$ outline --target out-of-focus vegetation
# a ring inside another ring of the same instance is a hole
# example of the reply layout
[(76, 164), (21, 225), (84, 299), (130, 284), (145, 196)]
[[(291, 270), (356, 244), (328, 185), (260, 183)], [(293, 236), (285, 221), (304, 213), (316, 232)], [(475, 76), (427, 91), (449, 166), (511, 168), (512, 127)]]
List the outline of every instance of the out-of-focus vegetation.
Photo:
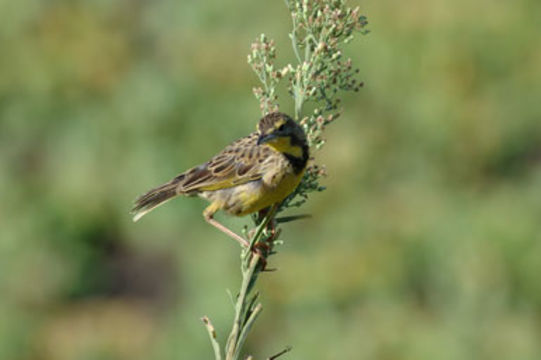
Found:
[[(0, 2), (0, 358), (17, 360), (112, 359), (206, 359), (212, 356), (200, 317), (207, 313), (220, 330), (230, 323), (232, 311), (225, 289), (238, 286), (238, 246), (202, 221), (203, 200), (178, 198), (134, 225), (127, 213), (135, 196), (214, 154), (232, 140), (253, 130), (260, 111), (250, 89), (257, 82), (246, 61), (250, 41), (263, 31), (276, 39), (279, 48), (288, 49), (289, 18), (283, 2), (225, 1), (46, 1)], [(328, 145), (317, 157), (328, 167), (327, 191), (314, 196), (307, 208), (314, 218), (284, 227), (285, 246), (271, 264), (281, 270), (261, 278), (265, 309), (248, 344), (250, 353), (262, 356), (294, 344), (290, 359), (540, 359), (541, 353), (541, 52), (540, 1), (528, 0), (512, 2), (420, 0), (409, 2), (361, 2), (373, 33), (347, 49), (360, 69), (366, 87), (344, 101), (345, 114), (327, 131)], [(248, 219), (222, 219), (238, 230)], [(293, 109), (286, 101), (281, 110)]]

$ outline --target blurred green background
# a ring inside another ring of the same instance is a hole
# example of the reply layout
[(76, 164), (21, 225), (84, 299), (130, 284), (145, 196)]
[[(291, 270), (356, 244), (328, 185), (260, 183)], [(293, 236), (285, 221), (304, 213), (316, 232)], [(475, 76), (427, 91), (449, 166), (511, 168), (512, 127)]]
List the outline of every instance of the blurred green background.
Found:
[[(283, 2), (138, 0), (50, 1), (0, 1), (0, 360), (211, 359), (212, 353), (200, 316), (209, 315), (223, 341), (233, 316), (226, 289), (239, 288), (238, 246), (204, 222), (200, 214), (206, 204), (200, 199), (178, 199), (133, 225), (128, 212), (134, 197), (213, 155), (232, 140), (253, 130), (260, 113), (251, 91), (257, 80), (246, 63), (250, 43), (261, 31), (276, 39), (281, 62), (291, 60), (288, 14)], [(412, 1), (364, 1), (359, 4), (368, 17), (372, 34), (359, 38), (347, 48), (365, 82), (364, 90), (345, 97), (343, 117), (327, 130), (328, 145), (316, 157), (328, 167), (327, 191), (314, 195), (302, 212), (310, 212), (314, 219), (284, 226), (284, 245), (269, 264), (281, 270), (264, 275), (259, 284), (265, 308), (246, 347), (259, 360), (293, 344), (289, 359), (541, 359), (541, 3), (536, 0), (518, 0), (514, 2), (418, 0)], [(218, 217), (236, 230), (249, 220)]]

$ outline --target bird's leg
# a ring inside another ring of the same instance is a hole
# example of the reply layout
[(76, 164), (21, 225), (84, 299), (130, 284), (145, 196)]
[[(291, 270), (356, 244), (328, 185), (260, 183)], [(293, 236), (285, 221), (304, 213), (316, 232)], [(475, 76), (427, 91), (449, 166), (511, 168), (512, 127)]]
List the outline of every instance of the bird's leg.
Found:
[(244, 248), (248, 248), (251, 244), (245, 239), (228, 228), (214, 219), (213, 216), (214, 214), (206, 211), (202, 214), (207, 222), (218, 229), (240, 243)]
[[(250, 247), (250, 243), (245, 239), (217, 221), (213, 217), (213, 213), (204, 212), (204, 217), (207, 222), (240, 243), (243, 248), (247, 249)], [(259, 261), (261, 261), (263, 270), (264, 272), (267, 264), (266, 258), (267, 254), (261, 250), (257, 245), (251, 251), (253, 255), (257, 254), (259, 257)]]

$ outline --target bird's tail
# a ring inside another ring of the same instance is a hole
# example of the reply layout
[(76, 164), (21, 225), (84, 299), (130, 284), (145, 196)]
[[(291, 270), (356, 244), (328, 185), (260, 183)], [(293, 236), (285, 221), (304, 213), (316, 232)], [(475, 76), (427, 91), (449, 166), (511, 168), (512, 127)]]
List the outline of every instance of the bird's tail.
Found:
[(136, 222), (137, 221), (146, 214), (157, 207), (163, 204), (177, 195), (178, 195), (177, 190), (178, 184), (180, 179), (177, 177), (171, 181), (155, 188), (142, 195), (136, 199), (134, 206), (131, 211), (133, 215), (133, 221)]

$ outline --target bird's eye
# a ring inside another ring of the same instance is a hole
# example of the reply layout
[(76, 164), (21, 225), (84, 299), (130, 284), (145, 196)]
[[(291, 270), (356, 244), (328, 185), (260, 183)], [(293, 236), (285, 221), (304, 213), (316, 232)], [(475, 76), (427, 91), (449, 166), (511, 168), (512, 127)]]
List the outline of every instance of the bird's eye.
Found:
[(285, 124), (283, 124), (278, 127), (278, 131), (283, 131), (285, 128)]

